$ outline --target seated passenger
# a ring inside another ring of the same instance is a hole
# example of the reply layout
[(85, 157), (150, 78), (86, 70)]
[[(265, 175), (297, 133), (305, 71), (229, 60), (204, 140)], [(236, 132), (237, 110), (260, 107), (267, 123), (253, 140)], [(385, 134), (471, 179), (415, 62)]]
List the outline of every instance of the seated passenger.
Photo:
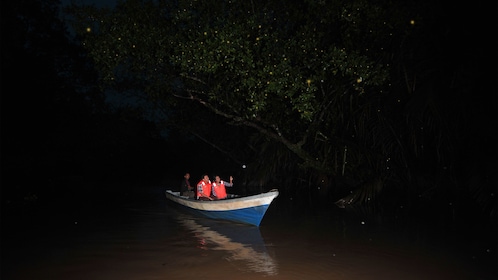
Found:
[(211, 193), (211, 182), (208, 175), (206, 173), (204, 176), (203, 174), (203, 179), (200, 180), (197, 185), (197, 200), (214, 200), (210, 197)]
[(215, 199), (225, 199), (227, 196), (226, 187), (232, 187), (233, 185), (233, 178), (234, 177), (230, 176), (230, 182), (226, 182), (220, 179), (220, 176), (216, 175), (213, 183), (211, 188), (212, 190), (212, 197)]
[(195, 196), (195, 192), (193, 187), (191, 186), (190, 181), (190, 175), (187, 171), (187, 173), (185, 173), (184, 178), (182, 181), (180, 191), (180, 195), (183, 196), (190, 198), (194, 198)]

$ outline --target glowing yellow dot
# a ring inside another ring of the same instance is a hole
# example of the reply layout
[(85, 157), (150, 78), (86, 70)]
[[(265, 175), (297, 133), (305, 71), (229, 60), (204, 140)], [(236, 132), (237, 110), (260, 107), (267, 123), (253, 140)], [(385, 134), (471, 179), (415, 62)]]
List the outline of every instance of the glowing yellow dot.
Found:
[(311, 83), (311, 80), (309, 79), (306, 81), (308, 85), (309, 87)]
[(92, 31), (90, 27), (87, 27), (86, 30), (86, 32), (91, 32)]
[(410, 20), (410, 24), (413, 25), (415, 25), (415, 20)]

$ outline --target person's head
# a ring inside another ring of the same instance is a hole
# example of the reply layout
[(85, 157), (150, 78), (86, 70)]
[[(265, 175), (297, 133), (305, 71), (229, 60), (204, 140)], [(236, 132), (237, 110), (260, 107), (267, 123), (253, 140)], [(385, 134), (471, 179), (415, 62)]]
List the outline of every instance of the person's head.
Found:
[(216, 175), (214, 178), (214, 179), (216, 183), (220, 183), (221, 179), (220, 176)]
[(210, 180), (208, 175), (206, 174), (203, 175), (203, 179), (205, 182), (209, 182), (209, 180)]
[(190, 178), (190, 174), (188, 172), (186, 173), (185, 173), (184, 177), (185, 179), (189, 179)]

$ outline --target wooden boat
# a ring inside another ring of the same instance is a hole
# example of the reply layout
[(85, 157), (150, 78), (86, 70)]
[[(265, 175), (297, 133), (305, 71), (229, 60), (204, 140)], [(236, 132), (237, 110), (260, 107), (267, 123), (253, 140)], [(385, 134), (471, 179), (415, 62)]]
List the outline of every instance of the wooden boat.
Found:
[(259, 226), (267, 210), (271, 203), (279, 194), (278, 190), (275, 189), (265, 193), (244, 197), (234, 196), (230, 196), (227, 199), (211, 201), (206, 201), (190, 199), (188, 197), (180, 196), (180, 193), (169, 190), (166, 191), (166, 198), (173, 202), (204, 216), (213, 219), (218, 219)]

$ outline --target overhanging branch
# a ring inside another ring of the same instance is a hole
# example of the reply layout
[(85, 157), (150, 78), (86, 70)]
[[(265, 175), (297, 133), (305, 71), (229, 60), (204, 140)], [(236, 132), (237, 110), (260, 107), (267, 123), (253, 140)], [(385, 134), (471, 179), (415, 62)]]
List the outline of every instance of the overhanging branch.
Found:
[[(253, 128), (274, 140), (281, 143), (305, 162), (306, 165), (315, 169), (325, 171), (329, 169), (318, 161), (306, 151), (302, 147), (306, 140), (306, 135), (304, 135), (304, 138), (300, 141), (296, 143), (293, 143), (286, 138), (274, 128), (270, 129), (250, 120), (243, 118), (239, 116), (233, 115), (221, 110), (213, 106), (209, 103), (198, 97), (194, 95), (190, 95), (188, 98), (201, 104), (211, 111), (218, 115), (230, 120), (237, 124)], [(188, 91), (191, 93), (194, 91)]]

